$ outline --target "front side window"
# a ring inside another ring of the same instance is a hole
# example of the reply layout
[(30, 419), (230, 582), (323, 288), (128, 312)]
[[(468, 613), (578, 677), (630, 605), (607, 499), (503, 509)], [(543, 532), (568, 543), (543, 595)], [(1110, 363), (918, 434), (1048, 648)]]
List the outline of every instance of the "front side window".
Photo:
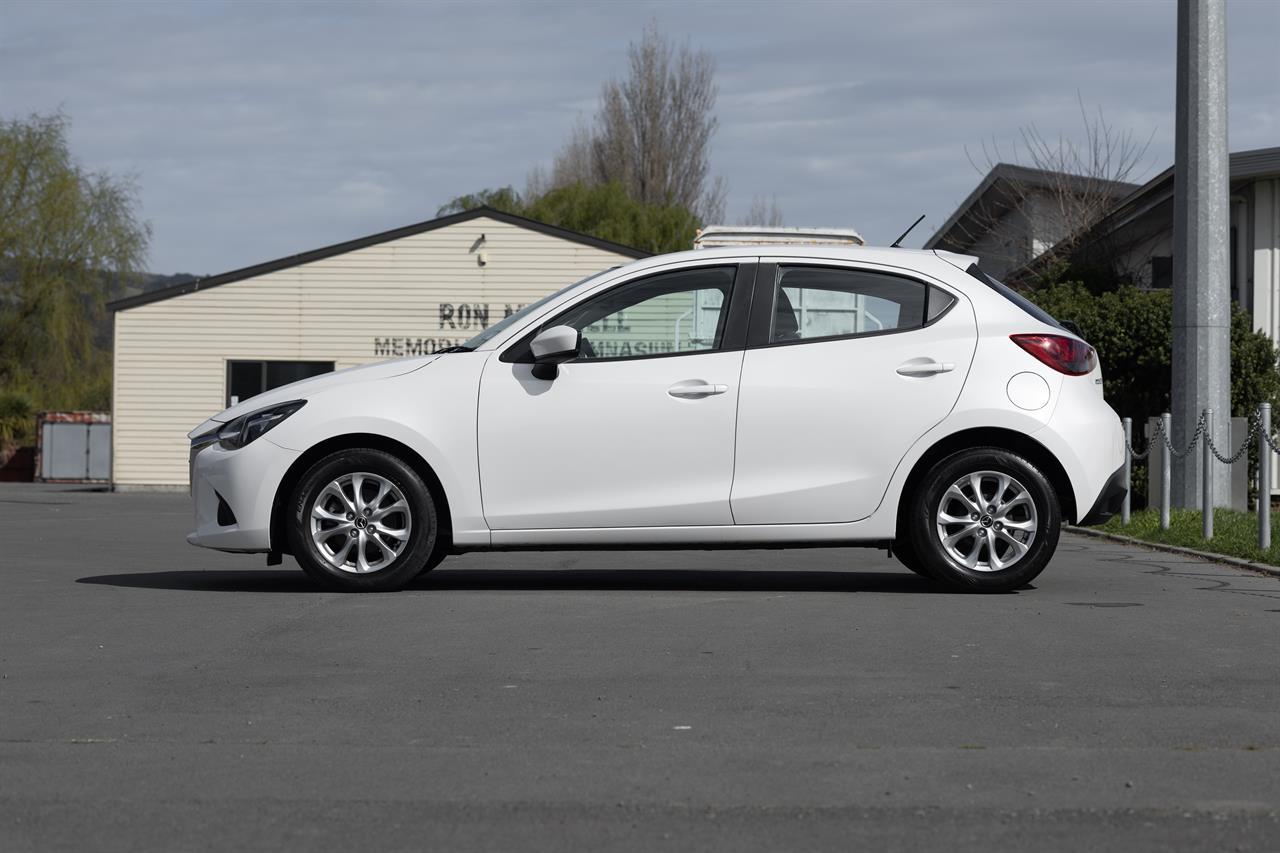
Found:
[[(774, 309), (769, 339), (771, 343), (871, 334), (920, 327), (938, 316), (940, 312), (930, 312), (928, 304), (932, 288), (915, 280), (871, 271), (820, 267), (779, 266), (775, 284)], [(936, 302), (951, 299), (950, 295), (937, 290)]]
[(542, 328), (567, 325), (582, 331), (581, 351), (577, 361), (644, 357), (710, 351), (720, 347), (736, 269), (732, 266), (720, 267), (703, 267), (656, 275), (616, 287), (571, 309), (544, 324)]
[(486, 343), (497, 335), (531, 315), (552, 301), (595, 278), (602, 276), (617, 268), (612, 267), (601, 272), (589, 275), (577, 281), (539, 299), (532, 303), (528, 304), (464, 342), (459, 348), (463, 350), (474, 350)]

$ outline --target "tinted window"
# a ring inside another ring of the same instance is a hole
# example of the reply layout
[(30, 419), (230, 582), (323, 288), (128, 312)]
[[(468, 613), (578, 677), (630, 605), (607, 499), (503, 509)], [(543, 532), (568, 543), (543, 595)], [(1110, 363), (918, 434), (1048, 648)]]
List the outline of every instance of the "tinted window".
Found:
[(922, 283), (901, 277), (868, 271), (817, 267), (783, 267), (779, 268), (774, 295), (774, 310), (769, 342), (776, 342), (868, 334), (919, 327), (925, 324), (928, 287)]
[(1062, 328), (1062, 324), (1046, 311), (1033, 303), (1019, 293), (982, 270), (975, 263), (966, 270), (970, 275), (987, 285), (1034, 318), (1044, 323)]
[(946, 313), (957, 300), (955, 296), (930, 285), (929, 290), (926, 322), (931, 323)]
[(631, 358), (714, 350), (720, 347), (736, 268), (731, 267), (706, 267), (657, 275), (618, 286), (571, 309), (541, 326), (567, 325), (582, 330), (582, 350), (577, 360)]
[(604, 271), (587, 276), (531, 303), (518, 310), (461, 344), (461, 348), (474, 350), (511, 326), (519, 322), (545, 305), (565, 293), (592, 279), (612, 271), (617, 267), (612, 267)]

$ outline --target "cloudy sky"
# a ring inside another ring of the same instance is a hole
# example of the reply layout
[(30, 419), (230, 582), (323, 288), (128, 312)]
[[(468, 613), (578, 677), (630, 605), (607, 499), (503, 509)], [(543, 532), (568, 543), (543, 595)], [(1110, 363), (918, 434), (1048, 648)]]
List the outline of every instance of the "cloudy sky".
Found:
[[(729, 220), (743, 216), (755, 195), (776, 196), (789, 225), (855, 226), (871, 243), (886, 243), (922, 212), (929, 216), (907, 244), (919, 245), (980, 179), (966, 154), (993, 140), (1010, 150), (1020, 127), (1033, 123), (1047, 136), (1080, 134), (1078, 99), (1144, 140), (1152, 135), (1145, 178), (1172, 161), (1176, 6), (1172, 0), (883, 2), (651, 3), (478, 2), (458, 3), (86, 3), (0, 1), (0, 115), (6, 118), (61, 109), (72, 119), (72, 149), (87, 167), (138, 176), (144, 217), (154, 226), (150, 268), (158, 272), (214, 273), (433, 217), (440, 203), (482, 187), (523, 186), (530, 167), (548, 163), (576, 118), (591, 116), (602, 81), (623, 73), (627, 45), (652, 17), (666, 33), (714, 55), (720, 92), (712, 168), (729, 182)], [(1280, 145), (1280, 1), (1228, 0), (1231, 150)]]

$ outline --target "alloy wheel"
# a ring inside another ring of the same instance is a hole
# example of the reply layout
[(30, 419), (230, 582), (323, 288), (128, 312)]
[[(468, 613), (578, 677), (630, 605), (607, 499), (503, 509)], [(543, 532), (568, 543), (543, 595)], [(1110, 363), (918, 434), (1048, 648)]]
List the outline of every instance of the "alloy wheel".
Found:
[(320, 491), (311, 509), (310, 530), (312, 541), (322, 557), (332, 566), (344, 572), (362, 574), (386, 569), (397, 559), (407, 546), (412, 526), (410, 507), (402, 492), (386, 478), (369, 472), (356, 472), (342, 475), (332, 481)]
[(1035, 539), (1038, 527), (1037, 509), (1031, 494), (1021, 482), (1005, 472), (984, 470), (963, 475), (947, 488), (939, 502), (935, 517), (936, 532), (944, 551), (957, 564), (971, 570), (993, 572), (1009, 569), (1025, 557)]

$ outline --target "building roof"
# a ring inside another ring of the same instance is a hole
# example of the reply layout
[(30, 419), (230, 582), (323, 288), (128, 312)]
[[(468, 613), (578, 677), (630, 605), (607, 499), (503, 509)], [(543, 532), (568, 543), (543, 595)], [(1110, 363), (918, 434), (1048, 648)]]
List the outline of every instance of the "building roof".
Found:
[[(1109, 233), (1173, 196), (1175, 167), (1171, 166), (1121, 200), (1115, 208), (1089, 229), (1089, 233)], [(1229, 153), (1229, 181), (1233, 182), (1280, 174), (1280, 147), (1274, 147)]]
[(1066, 174), (1007, 163), (997, 163), (922, 248), (966, 251), (975, 241), (976, 233), (1005, 211), (1013, 209), (1020, 202), (1018, 188), (1034, 188), (1057, 189), (1064, 180), (1069, 184), (1077, 184), (1083, 189), (1108, 188), (1116, 198), (1120, 198), (1137, 189), (1138, 185), (1124, 182), (1097, 180), (1082, 176)]
[(124, 310), (298, 266), (363, 248), (481, 218), (492, 219), (569, 241), (638, 259), (649, 257), (652, 253), (517, 215), (486, 207), (473, 209), (332, 245), (255, 265), (112, 301), (105, 306), (111, 311)]
[[(1074, 246), (1092, 243), (1145, 217), (1145, 222), (1151, 222), (1155, 217), (1169, 215), (1158, 210), (1163, 205), (1171, 205), (1173, 199), (1175, 166), (1170, 166), (1149, 181), (1118, 201), (1115, 207), (1081, 234), (1071, 235), (1067, 238)], [(1280, 175), (1280, 146), (1229, 153), (1229, 183), (1233, 184), (1258, 178)], [(1048, 258), (1054, 256), (1056, 250), (1052, 247), (1007, 276), (1010, 281), (1020, 280), (1038, 271)]]

